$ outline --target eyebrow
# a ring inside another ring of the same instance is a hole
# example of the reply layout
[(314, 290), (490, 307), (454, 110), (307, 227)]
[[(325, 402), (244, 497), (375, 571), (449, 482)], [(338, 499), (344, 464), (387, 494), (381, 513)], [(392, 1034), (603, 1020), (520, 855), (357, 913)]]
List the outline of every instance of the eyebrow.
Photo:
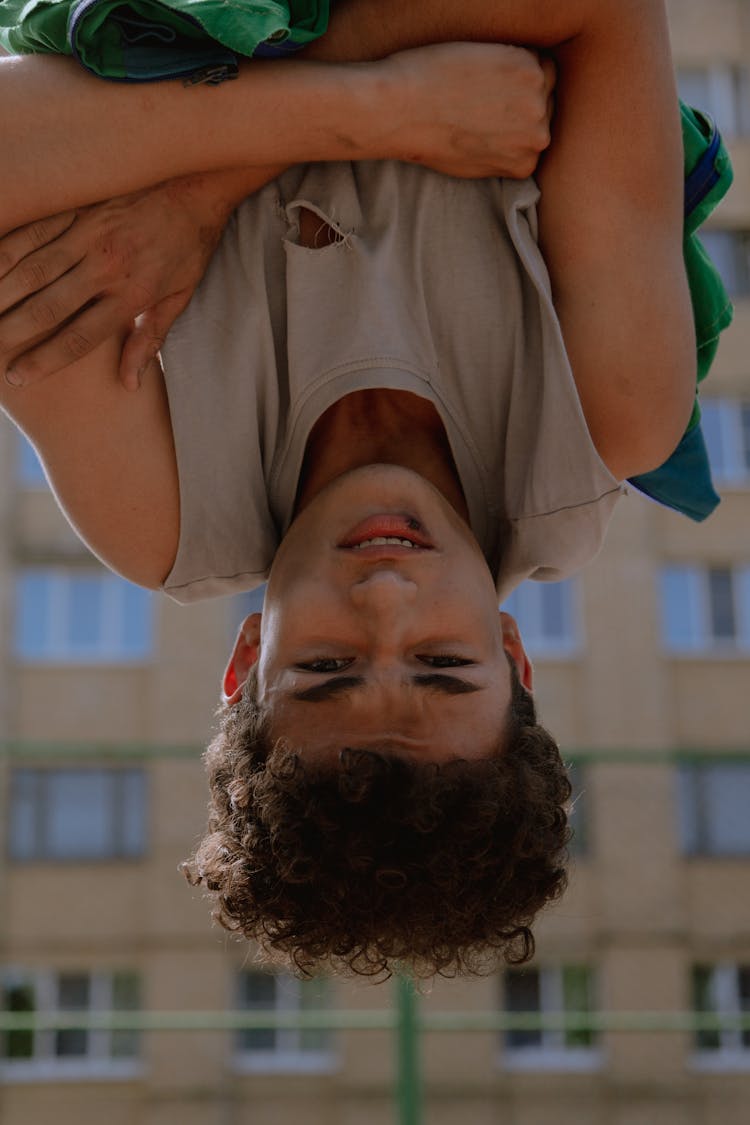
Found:
[[(341, 696), (366, 684), (365, 678), (361, 676), (338, 676), (292, 694), (292, 698), (298, 701), (317, 703)], [(420, 687), (447, 695), (462, 695), (481, 691), (484, 687), (459, 677), (438, 673), (424, 673), (413, 676), (408, 681)]]

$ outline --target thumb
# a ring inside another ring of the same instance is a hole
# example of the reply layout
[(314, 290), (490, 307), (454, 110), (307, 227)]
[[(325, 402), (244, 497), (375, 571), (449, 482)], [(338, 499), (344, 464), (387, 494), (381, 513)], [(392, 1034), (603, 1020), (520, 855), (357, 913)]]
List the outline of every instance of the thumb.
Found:
[(188, 290), (169, 296), (141, 314), (136, 319), (133, 328), (125, 341), (120, 362), (119, 377), (124, 387), (129, 390), (138, 390), (143, 374), (148, 364), (159, 352), (173, 323), (184, 310), (189, 302), (192, 291)]

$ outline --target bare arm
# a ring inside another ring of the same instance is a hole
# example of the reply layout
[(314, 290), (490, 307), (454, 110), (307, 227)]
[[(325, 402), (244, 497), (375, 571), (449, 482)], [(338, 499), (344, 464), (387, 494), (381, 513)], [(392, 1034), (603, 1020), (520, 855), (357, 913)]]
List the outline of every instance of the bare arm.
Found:
[(508, 70), (515, 71), (518, 52), (503, 46), (458, 45), (433, 47), (376, 63), (276, 62), (254, 61), (241, 67), (239, 78), (214, 88), (167, 82), (143, 85), (108, 83), (89, 75), (69, 58), (30, 56), (0, 59), (0, 99), (4, 108), (0, 124), (0, 230), (8, 231), (40, 217), (126, 193), (178, 176), (237, 168), (240, 164), (263, 167), (317, 160), (393, 158), (421, 162), (448, 173), (473, 177), (507, 174), (504, 147), (498, 142), (496, 122), (507, 116)]
[[(122, 381), (134, 390), (142, 364), (156, 353), (172, 322), (188, 302), (231, 210), (238, 202), (280, 172), (284, 165), (261, 166), (257, 163), (268, 148), (282, 146), (289, 162), (299, 141), (293, 127), (255, 118), (256, 147), (249, 149), (250, 167), (200, 172), (162, 181), (176, 167), (189, 168), (196, 152), (181, 144), (174, 152), (158, 142), (178, 104), (193, 130), (192, 106), (199, 104), (209, 116), (222, 107), (214, 90), (186, 90), (174, 84), (165, 101), (161, 84), (147, 93), (160, 110), (144, 117), (142, 88), (117, 88), (71, 69), (69, 59), (31, 59), (49, 83), (49, 62), (60, 81), (64, 107), (81, 103), (81, 121), (74, 111), (65, 137), (65, 151), (95, 152), (102, 127), (110, 144), (110, 111), (121, 114), (129, 127), (118, 134), (119, 161), (63, 164), (52, 177), (33, 172), (50, 166), (57, 149), (42, 150), (48, 136), (58, 137), (59, 106), (39, 107), (39, 121), (25, 143), (27, 154), (0, 205), (9, 217), (20, 201), (27, 210), (54, 194), (59, 203), (78, 202), (77, 210), (18, 228), (0, 240), (0, 367), (15, 385), (26, 385), (65, 367), (115, 332), (125, 334), (138, 316), (137, 328), (127, 336), (121, 362)], [(275, 76), (282, 105), (297, 84), (295, 68), (325, 84), (342, 71), (360, 96), (350, 105), (337, 100), (333, 117), (324, 98), (303, 107), (313, 120), (305, 142), (323, 157), (349, 145), (360, 155), (402, 156), (462, 177), (492, 174), (520, 177), (530, 174), (549, 139), (549, 89), (553, 75), (542, 69), (534, 55), (517, 47), (452, 45), (413, 51), (373, 64), (331, 67), (319, 62), (287, 63), (270, 71), (260, 64), (262, 77)], [(134, 176), (155, 185), (84, 209), (79, 205), (98, 192), (132, 186)], [(25, 123), (0, 121), (0, 161), (13, 151), (13, 137)], [(28, 82), (28, 68), (0, 72), (9, 82), (9, 95)], [(344, 46), (333, 37), (332, 45), (318, 50), (325, 62), (339, 63)], [(228, 123), (217, 116), (213, 133), (222, 138), (238, 133), (230, 116)], [(213, 150), (201, 145), (199, 156), (207, 169), (223, 150), (224, 139)], [(345, 4), (336, 10), (335, 29), (348, 13)], [(371, 114), (370, 100), (378, 90), (378, 111)], [(10, 134), (8, 146), (1, 142), (4, 129)], [(370, 115), (376, 126), (367, 132)], [(233, 82), (230, 105), (236, 101)], [(340, 132), (345, 117), (348, 133)]]
[(555, 140), (541, 169), (540, 240), (552, 281), (554, 299), (587, 422), (598, 451), (615, 475), (622, 479), (660, 466), (678, 444), (689, 419), (695, 392), (695, 346), (693, 318), (682, 253), (684, 183), (681, 129), (664, 6), (661, 0), (636, 0), (612, 5), (600, 0), (585, 31), (556, 50), (560, 78)]
[(554, 299), (588, 425), (602, 458), (620, 479), (661, 465), (678, 443), (688, 421), (695, 392), (695, 350), (693, 321), (682, 255), (683, 172), (681, 135), (664, 0), (536, 0), (532, 3), (515, 0), (413, 0), (407, 5), (398, 0), (346, 0), (346, 15), (313, 50), (343, 51), (351, 58), (376, 58), (392, 50), (395, 36), (401, 48), (431, 41), (467, 38), (533, 46), (550, 52), (559, 69), (553, 143), (540, 166), (540, 240), (552, 281)]

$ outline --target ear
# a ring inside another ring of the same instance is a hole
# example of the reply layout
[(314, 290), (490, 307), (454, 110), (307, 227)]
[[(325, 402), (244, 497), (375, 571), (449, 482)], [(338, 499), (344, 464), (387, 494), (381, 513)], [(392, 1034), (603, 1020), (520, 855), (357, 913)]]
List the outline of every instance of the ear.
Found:
[(503, 645), (506, 652), (513, 660), (516, 665), (521, 683), (527, 691), (533, 692), (533, 668), (524, 648), (517, 623), (511, 615), (501, 610), (500, 615)]
[(259, 653), (261, 614), (256, 613), (249, 616), (242, 622), (225, 670), (222, 682), (222, 695), (224, 703), (230, 706), (238, 702), (250, 671), (257, 661)]

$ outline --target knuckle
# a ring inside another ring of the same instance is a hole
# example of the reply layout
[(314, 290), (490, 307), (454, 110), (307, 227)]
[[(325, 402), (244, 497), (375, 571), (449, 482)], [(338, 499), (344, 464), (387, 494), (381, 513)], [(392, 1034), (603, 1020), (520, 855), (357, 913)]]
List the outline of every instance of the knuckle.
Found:
[(63, 348), (68, 361), (72, 362), (81, 358), (88, 354), (91, 350), (93, 345), (90, 338), (77, 329), (71, 329), (64, 334), (62, 341)]
[(99, 272), (101, 283), (105, 286), (110, 286), (114, 283), (122, 279), (125, 270), (126, 262), (122, 255), (119, 254), (116, 249), (110, 246), (100, 247), (101, 251), (99, 261)]
[(519, 178), (527, 178), (533, 175), (537, 165), (537, 153), (527, 153), (520, 157), (517, 164), (517, 171)]
[(58, 322), (60, 318), (58, 309), (54, 304), (46, 300), (44, 301), (34, 301), (29, 303), (28, 312), (29, 317), (33, 325), (40, 330), (44, 330), (55, 326)]
[(6, 250), (2, 250), (0, 253), (0, 275), (6, 275), (16, 264), (16, 258), (12, 253)]
[(33, 292), (44, 287), (47, 283), (47, 272), (42, 262), (34, 258), (31, 258), (22, 262), (19, 267), (19, 278), (24, 291)]
[(29, 225), (28, 230), (28, 237), (34, 247), (38, 248), (50, 241), (51, 236), (47, 220), (37, 220)]

